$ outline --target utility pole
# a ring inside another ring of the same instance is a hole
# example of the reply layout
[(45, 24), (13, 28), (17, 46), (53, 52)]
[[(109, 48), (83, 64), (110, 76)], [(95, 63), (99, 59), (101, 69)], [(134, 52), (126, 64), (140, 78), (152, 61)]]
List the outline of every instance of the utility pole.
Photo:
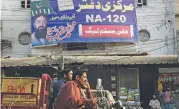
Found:
[(61, 71), (64, 70), (64, 57), (63, 54), (61, 58), (60, 56), (59, 63), (57, 64), (59, 64), (56, 69), (57, 69), (57, 71), (53, 73), (54, 79), (53, 77), (54, 82), (57, 81), (58, 81), (58, 76)]
[(64, 68), (64, 55), (62, 55), (62, 59), (61, 66), (61, 70), (65, 69)]
[(179, 31), (176, 32), (177, 44), (177, 49), (178, 61), (179, 63)]

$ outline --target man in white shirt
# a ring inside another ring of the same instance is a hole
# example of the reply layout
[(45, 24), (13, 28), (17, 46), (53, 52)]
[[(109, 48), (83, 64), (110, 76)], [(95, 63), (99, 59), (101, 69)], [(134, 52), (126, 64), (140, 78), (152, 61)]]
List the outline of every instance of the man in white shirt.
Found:
[(152, 109), (161, 109), (160, 104), (161, 103), (157, 100), (155, 95), (153, 95), (153, 99), (150, 101), (149, 105), (151, 108)]

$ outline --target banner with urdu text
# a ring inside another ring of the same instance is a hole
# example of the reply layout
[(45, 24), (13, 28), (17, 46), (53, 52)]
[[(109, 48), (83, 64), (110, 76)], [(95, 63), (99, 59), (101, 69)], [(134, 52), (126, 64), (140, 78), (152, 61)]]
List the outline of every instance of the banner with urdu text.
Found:
[(32, 36), (32, 47), (38, 46), (49, 45), (56, 45), (60, 43), (79, 42), (127, 42), (134, 43), (138, 41), (138, 34), (136, 17), (135, 0), (31, 0), (31, 14)]

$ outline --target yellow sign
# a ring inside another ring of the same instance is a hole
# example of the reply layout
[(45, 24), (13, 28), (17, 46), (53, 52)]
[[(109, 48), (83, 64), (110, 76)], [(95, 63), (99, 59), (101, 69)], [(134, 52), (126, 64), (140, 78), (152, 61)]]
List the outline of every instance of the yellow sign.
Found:
[(2, 104), (6, 106), (8, 105), (12, 105), (13, 103), (13, 106), (24, 106), (28, 105), (35, 106), (37, 101), (36, 97), (37, 98), (38, 98), (40, 90), (40, 79), (38, 78), (12, 78), (6, 77), (8, 78), (4, 77), (6, 78), (2, 78)]
[(2, 94), (2, 104), (5, 106), (10, 106), (8, 105), (17, 106), (36, 106), (36, 105), (38, 101), (38, 99), (36, 99), (35, 95), (29, 95), (31, 94), (27, 95), (22, 95), (18, 94), (20, 95), (6, 94)]

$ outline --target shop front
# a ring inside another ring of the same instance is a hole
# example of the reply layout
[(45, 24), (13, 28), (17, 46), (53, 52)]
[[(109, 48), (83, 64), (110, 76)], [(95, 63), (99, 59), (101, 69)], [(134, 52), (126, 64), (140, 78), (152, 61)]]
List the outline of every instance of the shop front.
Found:
[(167, 103), (169, 103), (169, 104), (170, 109), (178, 109), (179, 107), (179, 67), (177, 68), (159, 68), (159, 72), (160, 74), (158, 80), (158, 92), (160, 99), (162, 107), (162, 109), (165, 109), (166, 106), (168, 106)]
[[(136, 107), (140, 105), (141, 102), (144, 102), (143, 109), (150, 109), (149, 104), (153, 94), (160, 95), (161, 93), (161, 88), (158, 93), (158, 89), (161, 85), (157, 84), (157, 81), (161, 79), (162, 87), (162, 91), (165, 88), (170, 88), (174, 99), (171, 100), (171, 107), (175, 105), (179, 104), (178, 101), (177, 94), (179, 94), (178, 82), (175, 81), (179, 78), (179, 69), (171, 70), (171, 68), (166, 69), (161, 67), (169, 67), (178, 66), (177, 56), (135, 56), (131, 57), (121, 56), (64, 56), (63, 64), (67, 67), (72, 68), (76, 66), (76, 62), (85, 67), (88, 68), (89, 73), (88, 74), (88, 78), (94, 89), (95, 89), (97, 79), (100, 78), (103, 80), (102, 84), (105, 89), (110, 91), (116, 100), (120, 100)], [(14, 59), (3, 59), (2, 66), (6, 67), (13, 66), (17, 66), (17, 63), (23, 62), (22, 65), (27, 67), (31, 64), (30, 69), (25, 71), (30, 71), (36, 74), (37, 68), (32, 69), (32, 66), (39, 64), (45, 65), (49, 65), (49, 61), (51, 63), (50, 68), (52, 65), (56, 65), (60, 66), (56, 59), (59, 59), (58, 55), (54, 60), (46, 60), (48, 59), (34, 57), (26, 59), (19, 59), (14, 62)], [(47, 67), (42, 67), (43, 71), (47, 71)], [(177, 64), (168, 64), (168, 62), (175, 63)], [(37, 59), (39, 59), (38, 63), (35, 63)], [(160, 100), (163, 107), (162, 98)], [(55, 72), (54, 69), (50, 72)], [(168, 82), (172, 80), (175, 82)], [(31, 73), (27, 73), (28, 74), (32, 75)], [(25, 75), (26, 73), (21, 73)]]
[[(132, 66), (127, 67), (129, 68), (123, 68), (123, 66), (113, 65), (86, 65), (88, 66), (84, 66), (88, 69), (88, 75), (89, 83), (93, 84), (92, 85), (92, 86), (96, 86), (96, 82), (98, 78), (102, 79), (102, 85), (105, 90), (109, 90), (112, 94), (115, 100), (120, 100), (128, 105), (129, 107), (140, 107), (140, 93), (139, 74), (139, 69), (136, 65), (135, 68), (131, 68)], [(136, 108), (139, 109), (141, 108)], [(132, 108), (128, 108), (130, 109)]]
[(141, 107), (144, 109), (150, 109), (149, 104), (150, 101), (155, 93), (157, 80), (158, 76), (158, 69), (154, 64), (152, 65), (135, 65), (119, 66), (117, 72), (117, 90), (116, 88), (117, 94), (117, 99), (119, 99), (128, 104), (129, 109), (133, 109), (133, 108), (137, 109), (141, 109)]
[(139, 72), (138, 68), (120, 68), (118, 71), (117, 77), (118, 75), (118, 80), (117, 85), (118, 83), (118, 90), (117, 88), (118, 94), (118, 98), (124, 102), (128, 104), (126, 104), (129, 108), (136, 107), (139, 109), (140, 109), (140, 95), (139, 78)]

